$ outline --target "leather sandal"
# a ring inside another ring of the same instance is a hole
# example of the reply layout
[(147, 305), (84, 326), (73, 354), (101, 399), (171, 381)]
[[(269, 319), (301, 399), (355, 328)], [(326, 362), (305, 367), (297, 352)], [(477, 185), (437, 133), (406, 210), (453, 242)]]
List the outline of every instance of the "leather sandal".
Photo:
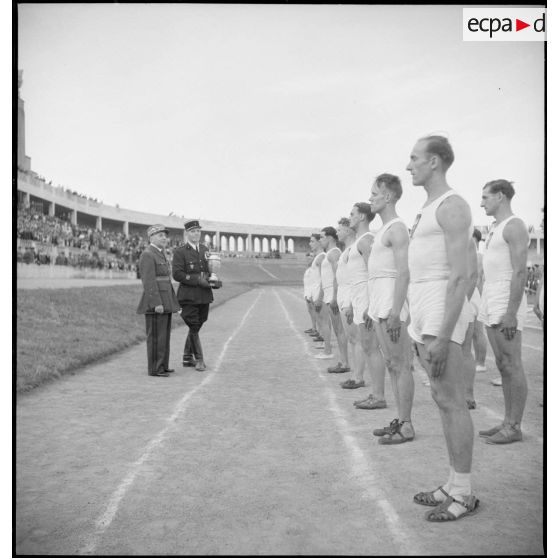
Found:
[(404, 423), (402, 422), (398, 422), (394, 425), (389, 427), (389, 431), (382, 437), (377, 441), (381, 445), (392, 445), (399, 444), (411, 441), (414, 439), (414, 430), (412, 436), (406, 436), (400, 431)]
[(392, 420), (388, 426), (382, 428), (374, 429), (373, 431), (373, 435), (381, 437), (385, 435), (390, 433), (391, 429), (395, 427), (399, 424), (399, 422), (398, 418)]
[(364, 381), (356, 382), (352, 379), (349, 379), (344, 382), (340, 383), (341, 387), (344, 389), (355, 389), (366, 386)]
[(385, 400), (381, 400), (374, 397), (360, 403), (355, 404), (355, 408), (364, 409), (370, 410), (387, 408), (387, 404)]
[(449, 494), (443, 489), (443, 485), (442, 485), (432, 491), (420, 492), (414, 495), (413, 500), (415, 503), (426, 506), (438, 506), (444, 502), (437, 500), (434, 497), (434, 492), (439, 491), (443, 493), (446, 498), (450, 498)]
[[(435, 508), (426, 512), (425, 517), (426, 520), (432, 522), (441, 522), (454, 521), (463, 517), (474, 514), (478, 511), (479, 501), (473, 494), (466, 496), (462, 496), (463, 500), (459, 500), (451, 496), (450, 496), (442, 503)], [(456, 516), (455, 514), (449, 511), (449, 507), (454, 503), (455, 503), (461, 506), (465, 509), (464, 513)]]

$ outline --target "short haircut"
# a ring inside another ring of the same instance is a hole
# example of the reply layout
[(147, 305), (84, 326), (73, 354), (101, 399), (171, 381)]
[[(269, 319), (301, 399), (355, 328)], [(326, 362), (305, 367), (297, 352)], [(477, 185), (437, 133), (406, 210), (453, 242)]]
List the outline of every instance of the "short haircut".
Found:
[(366, 218), (369, 224), (374, 218), (376, 214), (372, 212), (370, 203), (364, 202), (358, 202), (354, 204), (354, 205), (361, 214), (365, 215)]
[(345, 217), (341, 217), (338, 222), (339, 225), (347, 227), (350, 227), (350, 222), (349, 218)]
[(480, 242), (482, 239), (482, 233), (476, 228), (473, 229), (473, 233), (472, 235), (474, 239), (478, 242)]
[(375, 178), (375, 182), (378, 186), (382, 185), (392, 193), (395, 195), (396, 200), (400, 199), (403, 193), (400, 179), (396, 176), (388, 173), (384, 173)]
[(446, 170), (450, 167), (454, 160), (454, 152), (447, 138), (437, 135), (432, 135), (421, 138), (421, 140), (426, 142), (426, 151), (431, 154), (437, 156), (441, 159), (444, 170)]
[(314, 238), (315, 240), (319, 241), (320, 239), (320, 234), (318, 233), (312, 233), (310, 236)]
[(337, 242), (338, 239), (337, 232), (335, 228), (330, 226), (326, 226), (320, 231), (324, 233), (324, 235), (333, 237)]
[(499, 179), (488, 182), (483, 188), (489, 188), (491, 193), (496, 193), (501, 192), (505, 195), (508, 200), (511, 200), (515, 194), (515, 190), (513, 187), (513, 183), (504, 179)]

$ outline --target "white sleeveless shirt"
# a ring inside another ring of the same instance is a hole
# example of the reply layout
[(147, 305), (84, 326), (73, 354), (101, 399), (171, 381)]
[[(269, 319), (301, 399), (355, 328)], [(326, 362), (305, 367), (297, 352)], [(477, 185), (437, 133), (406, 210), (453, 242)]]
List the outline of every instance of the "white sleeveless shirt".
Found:
[(318, 257), (324, 253), (321, 252), (315, 256), (310, 267), (311, 272), (309, 279), (309, 288), (312, 298), (317, 298), (321, 287), (320, 270), (319, 265), (317, 262)]
[(334, 279), (333, 268), (331, 263), (328, 259), (328, 255), (337, 250), (340, 254), (340, 250), (338, 247), (334, 247), (327, 252), (324, 258), (321, 263), (321, 284), (324, 289), (333, 288), (334, 284)]
[(503, 237), (503, 232), (506, 225), (511, 219), (519, 219), (523, 224), (522, 220), (514, 215), (512, 215), (497, 225), (493, 224), (488, 235), (482, 262), (485, 280), (486, 283), (494, 283), (504, 281), (511, 281), (513, 273), (513, 269), (511, 261), (511, 257), (508, 244)]
[[(421, 209), (417, 215), (410, 237), (409, 252), (409, 260), (410, 282), (413, 283), (444, 280), (449, 279), (450, 269), (445, 242), (444, 232), (436, 217), (436, 211), (444, 200), (453, 195), (459, 195), (453, 190), (449, 190)], [(471, 223), (469, 234), (471, 237), (473, 228)]]
[[(393, 249), (384, 245), (383, 240), (383, 236), (386, 232), (394, 223), (399, 222), (403, 223), (402, 218), (396, 217), (384, 224), (381, 229), (377, 232), (373, 243), (368, 261), (368, 279), (383, 278), (395, 278), (397, 274)], [(404, 230), (407, 230), (406, 225)]]
[(311, 284), (310, 286), (311, 280), (312, 270), (310, 266), (305, 270), (303, 278), (304, 293), (304, 297), (309, 298), (310, 298), (311, 294)]
[(372, 233), (368, 231), (356, 239), (349, 249), (349, 252), (347, 262), (347, 273), (352, 286), (362, 283), (367, 283), (368, 279), (368, 271), (366, 263), (357, 248), (359, 240), (367, 235), (372, 235)]

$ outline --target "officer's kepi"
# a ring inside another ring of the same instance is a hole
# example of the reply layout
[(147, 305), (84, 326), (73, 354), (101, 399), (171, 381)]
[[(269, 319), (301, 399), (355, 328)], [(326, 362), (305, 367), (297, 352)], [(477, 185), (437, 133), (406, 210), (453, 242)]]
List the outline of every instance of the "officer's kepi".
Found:
[(184, 225), (185, 230), (187, 231), (195, 229), (201, 229), (201, 227), (198, 220), (193, 220), (186, 222)]
[(164, 225), (160, 224), (150, 226), (147, 230), (147, 234), (148, 238), (155, 234), (162, 232), (169, 234), (169, 231)]

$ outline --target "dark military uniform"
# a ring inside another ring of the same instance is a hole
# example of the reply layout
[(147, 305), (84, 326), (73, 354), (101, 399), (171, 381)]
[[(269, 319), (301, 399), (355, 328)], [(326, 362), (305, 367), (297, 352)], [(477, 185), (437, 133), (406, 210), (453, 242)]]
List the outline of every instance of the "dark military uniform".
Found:
[(180, 285), (177, 293), (178, 301), (182, 309), (181, 316), (190, 329), (185, 343), (183, 361), (184, 365), (192, 365), (194, 360), (203, 363), (203, 353), (199, 335), (199, 331), (207, 319), (209, 311), (209, 304), (214, 301), (211, 287), (199, 286), (200, 277), (208, 278), (210, 274), (207, 260), (209, 249), (201, 243), (198, 251), (188, 243), (174, 250), (172, 265), (172, 276)]
[[(171, 282), (170, 271), (170, 265), (163, 252), (153, 245), (149, 245), (142, 254), (139, 261), (139, 271), (144, 290), (143, 294), (137, 309), (137, 314), (145, 314), (147, 338), (148, 375), (165, 374), (169, 369), (169, 362), (171, 323), (172, 312), (177, 312), (180, 308)], [(155, 312), (155, 306), (163, 305), (164, 312), (160, 314)]]

